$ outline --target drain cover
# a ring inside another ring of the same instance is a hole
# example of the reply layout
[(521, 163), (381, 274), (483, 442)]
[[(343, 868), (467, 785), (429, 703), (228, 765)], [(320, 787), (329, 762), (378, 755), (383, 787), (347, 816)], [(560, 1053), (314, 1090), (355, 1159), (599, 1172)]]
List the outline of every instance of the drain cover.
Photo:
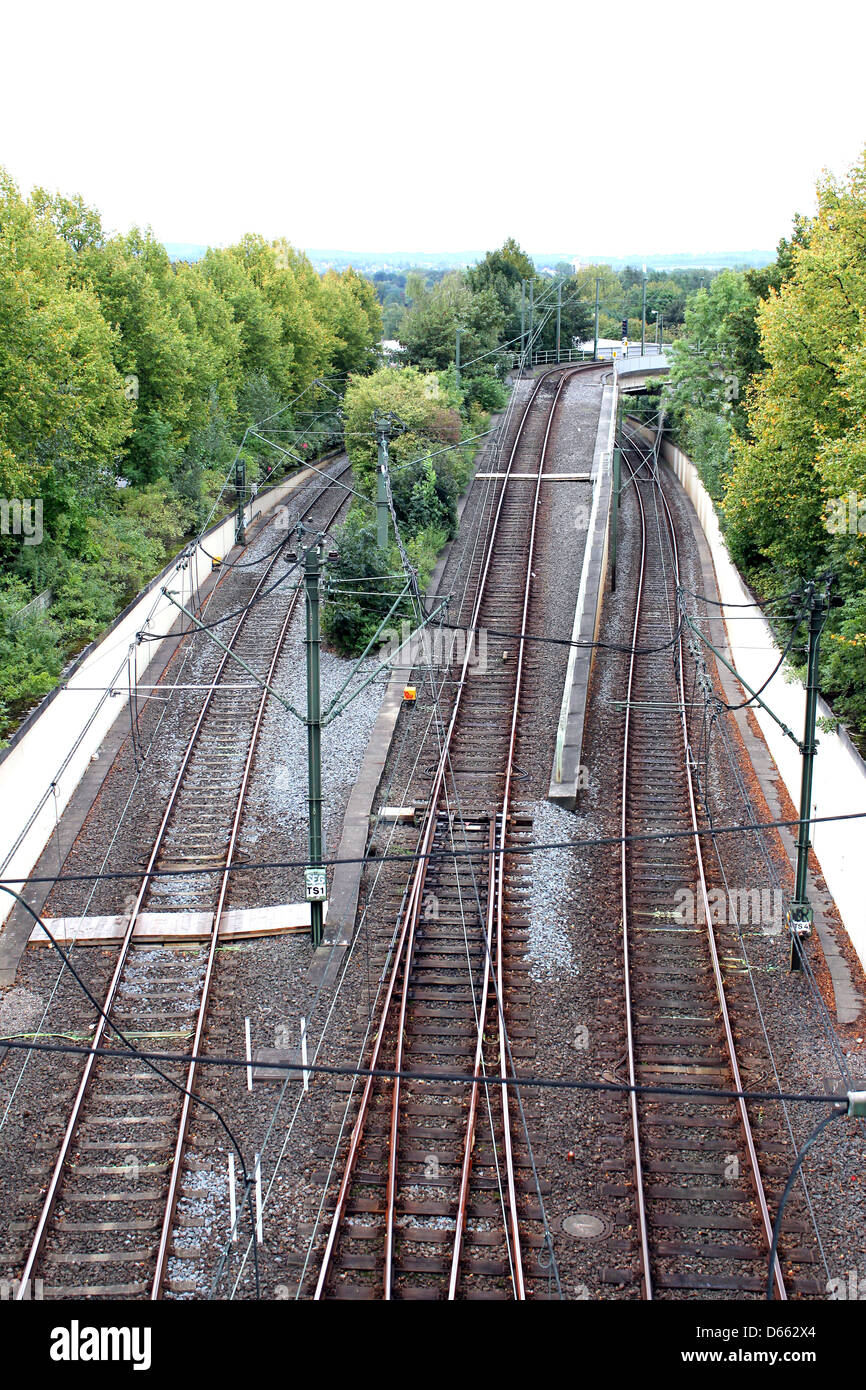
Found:
[(574, 1237), (587, 1240), (596, 1239), (606, 1233), (606, 1224), (602, 1219), (590, 1214), (574, 1214), (565, 1218), (562, 1224), (564, 1231)]

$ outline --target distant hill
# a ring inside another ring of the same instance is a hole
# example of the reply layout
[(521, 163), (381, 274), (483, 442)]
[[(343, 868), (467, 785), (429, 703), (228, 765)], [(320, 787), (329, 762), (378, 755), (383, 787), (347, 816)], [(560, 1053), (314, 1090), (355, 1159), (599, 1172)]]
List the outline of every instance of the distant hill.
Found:
[[(580, 257), (582, 263), (587, 264), (597, 263), (610, 265), (614, 269), (620, 269), (626, 266), (646, 267), (658, 270), (691, 269), (721, 269), (747, 266), (752, 268), (772, 264), (776, 258), (776, 252), (752, 249), (747, 251), (727, 252), (683, 252), (658, 254), (634, 253), (624, 257), (615, 257), (587, 255)], [(550, 260), (540, 261), (539, 257), (533, 257), (537, 264), (552, 264)]]
[(172, 261), (184, 261), (197, 262), (203, 258), (208, 248), (208, 246), (190, 243), (183, 243), (165, 242), (164, 245)]
[[(531, 254), (538, 269), (576, 260), (583, 264), (606, 264), (617, 270), (629, 265), (660, 270), (689, 269), (717, 269), (747, 266), (764, 266), (775, 261), (775, 252), (754, 249), (746, 251), (719, 251), (652, 253), (638, 252), (624, 256), (567, 252)], [(486, 253), (482, 251), (440, 252), (402, 251), (354, 252), (344, 250), (307, 248), (306, 253), (317, 270), (322, 271), (332, 267), (339, 270), (351, 265), (361, 273), (389, 270), (403, 271), (415, 267), (431, 270), (459, 269), (477, 263)], [(208, 248), (201, 244), (165, 242), (166, 249), (172, 261), (199, 261)]]

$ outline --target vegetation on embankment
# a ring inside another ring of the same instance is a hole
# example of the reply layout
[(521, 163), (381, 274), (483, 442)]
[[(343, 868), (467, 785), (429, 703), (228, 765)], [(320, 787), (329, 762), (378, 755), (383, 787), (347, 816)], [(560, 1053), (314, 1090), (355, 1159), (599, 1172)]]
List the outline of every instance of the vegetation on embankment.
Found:
[[(97, 212), (82, 201), (36, 190), (27, 200), (0, 169), (0, 740), (55, 683), (66, 661), (99, 634), (205, 520), (235, 505), (233, 463), (242, 463), (246, 488), (344, 439), (358, 471), (360, 492), (374, 496), (375, 412), (392, 412), (398, 421), (392, 444), (394, 504), (401, 533), (423, 584), (456, 524), (456, 503), (486, 421), (507, 400), (504, 381), (533, 299), (533, 348), (555, 347), (557, 287), (511, 238), (472, 268), (433, 279), (410, 271), (401, 288), (384, 281), (388, 327), (404, 344), (397, 363), (381, 368), (382, 311), (373, 284), (350, 269), (321, 275), (290, 244), (250, 235), (233, 247), (210, 250), (196, 263), (174, 263), (150, 231), (108, 234)], [(643, 271), (557, 266), (563, 347), (591, 335), (598, 278), (601, 336), (617, 336), (623, 316), (638, 336)], [(324, 622), (334, 643), (356, 652), (374, 631), (382, 603), (359, 585), (356, 600), (333, 587)], [(376, 555), (374, 512), (357, 503), (342, 537), (343, 577), (399, 572), (398, 554)], [(647, 313), (664, 313), (667, 336), (676, 334), (700, 271), (651, 273), (647, 285)], [(455, 369), (457, 329), (462, 336), (459, 386)]]
[(863, 748), (866, 744), (866, 156), (841, 182), (827, 176), (818, 187), (818, 211), (812, 219), (796, 218), (792, 237), (780, 243), (776, 263), (762, 270), (723, 273), (688, 303), (683, 334), (673, 346), (671, 378), (663, 393), (677, 440), (695, 463), (715, 501), (732, 556), (762, 600), (796, 589), (802, 581), (832, 571), (834, 602), (823, 640), (820, 687)]
[[(340, 559), (331, 565), (322, 628), (339, 651), (357, 655), (366, 648), (406, 582), (402, 557), (389, 520), (389, 547), (384, 553), (378, 549), (376, 517), (377, 461), (376, 418), (392, 416), (389, 459), (392, 499), (400, 535), (423, 592), (442, 548), (457, 530), (457, 502), (471, 475), (472, 463), (491, 419), (475, 397), (472, 381), (458, 385), (454, 368), (430, 373), (411, 366), (400, 369), (384, 368), (370, 376), (350, 379), (344, 402), (346, 448), (354, 468), (355, 487), (364, 496), (353, 504), (346, 523), (333, 537)], [(494, 410), (507, 404), (507, 390), (494, 376), (487, 381), (484, 395)], [(412, 617), (412, 605), (407, 595), (394, 614), (390, 625), (397, 629), (402, 618)]]
[[(217, 501), (241, 440), (247, 485), (268, 477), (290, 457), (311, 457), (341, 438), (336, 409), (347, 375), (377, 366), (382, 316), (371, 284), (350, 270), (318, 276), (306, 258), (286, 243), (248, 235), (237, 246), (209, 251), (197, 264), (174, 263), (149, 231), (109, 236), (96, 212), (81, 201), (36, 191), (26, 200), (0, 169), (0, 740), (31, 704), (53, 687), (66, 660), (97, 635), (202, 524)], [(247, 428), (268, 419), (271, 426), (255, 433)], [(219, 507), (235, 504), (229, 487)]]

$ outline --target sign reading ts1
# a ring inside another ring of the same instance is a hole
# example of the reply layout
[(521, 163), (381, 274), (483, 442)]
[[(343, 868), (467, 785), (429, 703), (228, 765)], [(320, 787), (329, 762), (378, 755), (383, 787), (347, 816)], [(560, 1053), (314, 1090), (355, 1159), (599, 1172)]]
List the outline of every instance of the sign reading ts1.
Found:
[(327, 895), (326, 869), (322, 867), (305, 867), (305, 878), (306, 900), (310, 902), (325, 900)]

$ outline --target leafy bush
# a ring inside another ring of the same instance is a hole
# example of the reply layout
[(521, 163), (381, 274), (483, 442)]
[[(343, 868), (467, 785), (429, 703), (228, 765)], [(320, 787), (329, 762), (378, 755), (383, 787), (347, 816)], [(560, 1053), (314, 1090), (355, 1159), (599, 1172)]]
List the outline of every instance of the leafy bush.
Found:
[(493, 413), (503, 410), (508, 403), (508, 392), (500, 378), (492, 374), (484, 374), (477, 376), (470, 376), (465, 383), (465, 397), (468, 407), (476, 403), (484, 412)]
[[(403, 582), (370, 578), (399, 572), (399, 555), (395, 564), (392, 557), (378, 549), (375, 524), (365, 521), (359, 509), (351, 513), (345, 525), (331, 534), (339, 559), (328, 564), (328, 578), (322, 615), (322, 631), (339, 652), (345, 655), (360, 655), (388, 613)], [(408, 600), (395, 617), (410, 611)]]
[(59, 630), (55, 622), (44, 612), (36, 610), (22, 617), (21, 612), (29, 597), (25, 586), (15, 581), (6, 581), (0, 589), (0, 739), (7, 737), (27, 710), (53, 688), (62, 669), (59, 641)]

